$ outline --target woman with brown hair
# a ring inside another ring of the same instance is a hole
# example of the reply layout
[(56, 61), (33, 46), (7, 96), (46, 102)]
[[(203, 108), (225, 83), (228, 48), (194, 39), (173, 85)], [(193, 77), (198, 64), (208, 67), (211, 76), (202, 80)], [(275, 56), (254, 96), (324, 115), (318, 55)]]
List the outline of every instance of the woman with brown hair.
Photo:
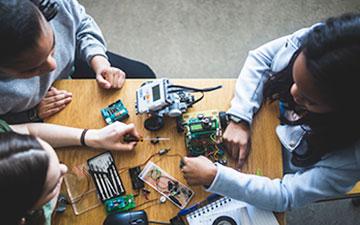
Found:
[(59, 147), (77, 145), (84, 145), (88, 147), (119, 151), (130, 151), (135, 148), (136, 142), (127, 143), (122, 141), (124, 136), (128, 134), (140, 138), (140, 137), (133, 124), (128, 125), (118, 122), (116, 122), (101, 129), (81, 129), (43, 123), (33, 123), (8, 126), (5, 122), (0, 120), (0, 197), (1, 201), (0, 208), (0, 212), (1, 224), (11, 225), (24, 224), (50, 224), (51, 214), (54, 208), (60, 189), (63, 177), (67, 170), (66, 165), (60, 163), (52, 146)]

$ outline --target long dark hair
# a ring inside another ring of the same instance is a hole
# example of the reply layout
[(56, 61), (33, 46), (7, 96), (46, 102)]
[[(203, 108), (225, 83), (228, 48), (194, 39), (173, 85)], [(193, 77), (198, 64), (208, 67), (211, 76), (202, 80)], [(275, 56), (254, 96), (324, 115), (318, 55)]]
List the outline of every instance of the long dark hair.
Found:
[[(289, 121), (282, 117), (280, 121), (292, 125), (297, 125), (301, 124), (308, 125), (311, 129), (305, 136), (308, 145), (308, 149), (305, 155), (299, 155), (293, 152), (292, 163), (298, 166), (304, 167), (312, 165), (320, 160), (323, 155), (336, 150), (348, 147), (355, 143), (360, 137), (360, 110), (353, 104), (358, 104), (360, 95), (359, 89), (360, 73), (360, 14), (346, 14), (339, 17), (327, 19), (323, 24), (317, 26), (306, 35), (299, 50), (295, 53), (287, 67), (283, 70), (271, 77), (266, 83), (264, 87), (264, 95), (265, 99), (272, 101), (277, 99), (282, 101), (288, 109), (293, 110), (302, 115), (302, 118), (296, 121)], [(313, 77), (315, 81), (315, 85), (328, 100), (334, 111), (322, 114), (309, 112), (304, 111), (297, 106), (290, 93), (290, 88), (293, 83), (292, 72), (293, 63), (300, 52), (304, 53), (307, 69)]]
[[(45, 183), (49, 164), (49, 160), (48, 156), (40, 144), (35, 137), (27, 135), (23, 135), (11, 132), (0, 133), (0, 216), (2, 224), (11, 225), (19, 224), (22, 218), (27, 218), (27, 224), (35, 224), (33, 215), (30, 216), (29, 213), (40, 198), (43, 193)], [(36, 224), (40, 224), (44, 222), (44, 218), (43, 213), (38, 213), (37, 216), (40, 215), (36, 220)]]
[(16, 64), (15, 60), (24, 52), (32, 49), (37, 46), (41, 31), (41, 13), (37, 7), (29, 0), (0, 0), (0, 67), (12, 67)]

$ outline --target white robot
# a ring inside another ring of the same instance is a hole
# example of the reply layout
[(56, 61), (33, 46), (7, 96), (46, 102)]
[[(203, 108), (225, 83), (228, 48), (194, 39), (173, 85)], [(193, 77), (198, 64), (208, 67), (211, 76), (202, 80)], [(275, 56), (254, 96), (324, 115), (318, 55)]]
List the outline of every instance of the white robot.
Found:
[[(201, 89), (176, 85), (170, 83), (169, 79), (163, 78), (157, 80), (145, 82), (141, 86), (136, 92), (136, 104), (135, 106), (137, 114), (150, 114), (150, 118), (146, 119), (144, 124), (145, 128), (149, 130), (154, 131), (158, 130), (162, 128), (164, 124), (164, 116), (175, 117), (177, 118), (187, 111), (187, 109), (193, 105), (201, 100), (204, 96), (204, 92), (212, 91), (221, 88), (222, 86), (218, 86), (210, 88)], [(194, 93), (198, 92), (203, 95), (197, 99), (190, 93)]]

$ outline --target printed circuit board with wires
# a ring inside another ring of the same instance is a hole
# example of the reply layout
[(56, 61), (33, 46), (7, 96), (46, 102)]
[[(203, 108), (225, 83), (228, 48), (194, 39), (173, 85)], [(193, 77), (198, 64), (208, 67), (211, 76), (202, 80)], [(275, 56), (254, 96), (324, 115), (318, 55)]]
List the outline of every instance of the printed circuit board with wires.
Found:
[(216, 110), (212, 110), (210, 111), (199, 112), (191, 113), (187, 113), (182, 116), (182, 125), (185, 129), (185, 144), (187, 149), (190, 156), (196, 156), (203, 155), (215, 162), (218, 162), (222, 164), (226, 164), (227, 162), (225, 154), (224, 147), (222, 143), (222, 133), (226, 126), (227, 121), (225, 112), (220, 112)]

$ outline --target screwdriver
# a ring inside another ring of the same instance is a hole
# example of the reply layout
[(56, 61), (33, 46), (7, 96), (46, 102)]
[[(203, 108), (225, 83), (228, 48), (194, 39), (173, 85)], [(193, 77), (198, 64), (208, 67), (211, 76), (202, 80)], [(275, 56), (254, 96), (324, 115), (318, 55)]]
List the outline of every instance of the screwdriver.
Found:
[(156, 143), (160, 141), (169, 141), (170, 139), (171, 138), (159, 137), (144, 137), (138, 138), (134, 136), (130, 135), (125, 135), (123, 139), (126, 143), (132, 142), (136, 142), (151, 141), (152, 143)]

